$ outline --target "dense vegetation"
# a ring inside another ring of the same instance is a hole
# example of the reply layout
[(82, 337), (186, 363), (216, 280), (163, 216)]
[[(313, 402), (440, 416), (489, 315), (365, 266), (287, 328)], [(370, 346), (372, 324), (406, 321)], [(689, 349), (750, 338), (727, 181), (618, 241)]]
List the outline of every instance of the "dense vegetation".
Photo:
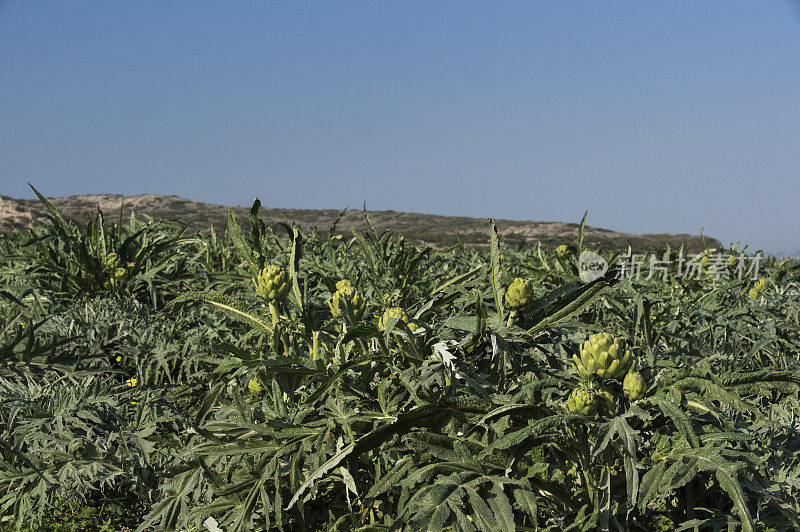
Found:
[(502, 246), (490, 221), (491, 251), (422, 248), (371, 227), (350, 237), (301, 231), (287, 224), (264, 226), (255, 203), (245, 232), (231, 215), (226, 234), (186, 235), (181, 224), (144, 218), (108, 223), (99, 212), (80, 230), (51, 209), (49, 223), (0, 239), (0, 528), (12, 530), (409, 530), (779, 530), (800, 528), (800, 443), (797, 412), (800, 386), (800, 267), (796, 261), (763, 260), (758, 283), (748, 278), (693, 279), (677, 276), (616, 280), (612, 272), (589, 283), (579, 281), (576, 259), (583, 249), (582, 238), (550, 255), (535, 247), (517, 250)]

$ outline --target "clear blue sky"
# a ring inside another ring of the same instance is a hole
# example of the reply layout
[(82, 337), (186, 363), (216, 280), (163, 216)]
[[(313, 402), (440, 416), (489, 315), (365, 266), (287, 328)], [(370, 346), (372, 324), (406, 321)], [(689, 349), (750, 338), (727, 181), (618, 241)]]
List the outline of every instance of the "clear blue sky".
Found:
[(346, 2), (66, 1), (0, 0), (0, 194), (29, 198), (28, 180), (49, 196), (89, 193), (161, 193), (223, 204), (249, 204), (257, 194), (267, 206), (306, 208), (358, 208), (366, 199), (368, 208), (516, 219), (575, 221), (589, 208), (589, 224), (630, 232), (699, 232), (771, 250), (800, 250), (800, 3), (791, 0), (705, 1)]

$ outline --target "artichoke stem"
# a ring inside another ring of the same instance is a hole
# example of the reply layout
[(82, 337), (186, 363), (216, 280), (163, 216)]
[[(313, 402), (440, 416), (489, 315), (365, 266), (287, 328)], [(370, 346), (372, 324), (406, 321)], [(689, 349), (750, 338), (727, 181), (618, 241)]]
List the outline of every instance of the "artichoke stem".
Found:
[(274, 303), (275, 302), (270, 301), (269, 304), (269, 308), (272, 319), (272, 321), (273, 327), (277, 326), (278, 322), (278, 314), (277, 309)]
[(510, 312), (507, 322), (507, 327), (511, 327), (513, 325), (517, 315), (517, 311), (518, 310), (514, 309)]
[(319, 337), (320, 331), (312, 331), (312, 349), (311, 353), (312, 357), (312, 360), (316, 360), (318, 358), (319, 346)]
[(581, 427), (576, 431), (568, 430), (568, 432), (577, 443), (579, 445), (575, 449), (578, 460), (578, 465), (585, 484), (590, 503), (594, 504), (595, 496), (595, 492), (594, 485), (589, 476), (588, 472), (591, 462), (591, 460), (589, 456), (586, 436)]

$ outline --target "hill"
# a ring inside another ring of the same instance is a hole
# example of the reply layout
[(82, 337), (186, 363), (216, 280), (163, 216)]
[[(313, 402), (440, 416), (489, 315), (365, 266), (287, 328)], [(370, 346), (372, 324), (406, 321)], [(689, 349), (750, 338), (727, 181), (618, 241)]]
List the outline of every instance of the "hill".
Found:
[[(132, 213), (175, 219), (188, 223), (190, 231), (204, 231), (214, 227), (217, 231), (226, 227), (227, 207), (195, 201), (181, 197), (148, 194), (125, 197), (111, 194), (96, 194), (49, 198), (67, 219), (79, 223), (85, 222), (87, 215), (100, 208), (108, 218), (117, 216), (121, 205), (125, 219)], [(487, 219), (481, 218), (445, 216), (384, 210), (369, 212), (370, 221), (380, 230), (390, 230), (404, 235), (407, 239), (439, 247), (462, 243), (479, 247), (488, 245)], [(585, 243), (587, 247), (625, 250), (629, 244), (635, 252), (662, 251), (666, 244), (676, 247), (683, 244), (688, 252), (696, 252), (705, 248), (701, 236), (682, 234), (632, 234), (586, 226)], [(579, 226), (575, 223), (528, 221), (496, 219), (498, 230), (504, 244), (512, 246), (540, 242), (547, 248), (574, 241)], [(326, 233), (342, 211), (331, 209), (319, 210), (299, 209), (262, 208), (261, 215), (265, 223), (290, 222), (305, 230), (315, 227)], [(0, 231), (28, 228), (33, 220), (44, 219), (45, 207), (37, 200), (15, 199), (0, 195)], [(345, 213), (338, 226), (338, 233), (350, 234), (350, 229), (362, 230), (367, 227), (361, 210), (350, 210)], [(249, 206), (232, 207), (245, 226)], [(707, 246), (719, 248), (720, 244), (716, 239), (705, 237)]]

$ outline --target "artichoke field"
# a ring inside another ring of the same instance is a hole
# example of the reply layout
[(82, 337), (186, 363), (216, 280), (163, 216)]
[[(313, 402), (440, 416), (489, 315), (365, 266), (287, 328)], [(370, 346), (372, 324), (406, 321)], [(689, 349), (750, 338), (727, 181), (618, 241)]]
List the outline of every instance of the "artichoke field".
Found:
[[(0, 237), (0, 525), (2, 530), (92, 530), (451, 530), (455, 531), (596, 530), (800, 530), (800, 266), (797, 261), (763, 260), (759, 280), (615, 279), (612, 272), (590, 283), (581, 283), (575, 258), (584, 250), (582, 224), (576, 242), (550, 253), (539, 247), (504, 249), (490, 220), (490, 249), (420, 247), (368, 224), (366, 233), (304, 232), (291, 225), (264, 226), (255, 201), (245, 231), (231, 212), (227, 233), (185, 236), (181, 224), (147, 219), (108, 224), (98, 212), (83, 229), (71, 225), (42, 198), (52, 213), (48, 224)], [(615, 254), (593, 249), (613, 264)]]

